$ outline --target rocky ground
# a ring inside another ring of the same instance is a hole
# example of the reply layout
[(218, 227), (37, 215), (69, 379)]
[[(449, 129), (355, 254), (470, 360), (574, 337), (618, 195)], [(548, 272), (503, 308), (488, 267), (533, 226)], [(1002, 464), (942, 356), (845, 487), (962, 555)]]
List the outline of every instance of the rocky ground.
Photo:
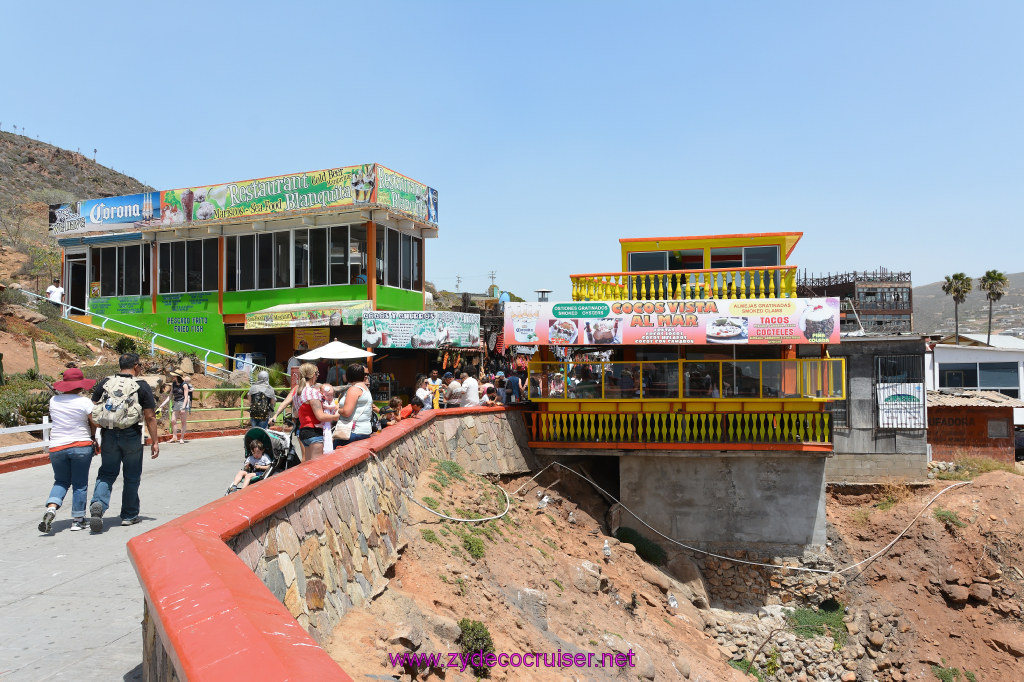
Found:
[[(638, 667), (630, 670), (493, 668), (494, 679), (646, 679), (753, 680), (727, 664), (754, 659), (762, 680), (823, 681), (949, 679), (998, 681), (1024, 679), (1024, 626), (1021, 619), (1024, 591), (1024, 514), (1020, 508), (1024, 477), (998, 470), (943, 494), (922, 514), (925, 504), (952, 481), (938, 481), (913, 489), (900, 484), (876, 488), (834, 489), (828, 499), (829, 545), (825, 553), (791, 565), (843, 568), (858, 563), (879, 551), (910, 525), (909, 531), (882, 557), (836, 575), (777, 568), (766, 579), (740, 572), (726, 560), (702, 561), (703, 578), (673, 558), (671, 570), (689, 579), (682, 583), (640, 560), (633, 548), (603, 535), (601, 505), (557, 484), (550, 488), (527, 487), (503, 520), (464, 525), (442, 520), (415, 506), (409, 542), (384, 594), (366, 608), (349, 613), (327, 649), (355, 679), (474, 679), (470, 671), (397, 669), (388, 663), (387, 653), (460, 651), (460, 619), (480, 620), (489, 628), (496, 652), (579, 652), (636, 651)], [(435, 471), (419, 483), (417, 495), (452, 515), (495, 515), (505, 506), (494, 485), (469, 475), (464, 483)], [(794, 627), (793, 618), (808, 615), (819, 628)], [(511, 494), (527, 478), (501, 483)], [(608, 539), (612, 558), (606, 562), (601, 549)], [(483, 556), (469, 554), (475, 537)], [(551, 497), (543, 509), (537, 509), (544, 495)]]

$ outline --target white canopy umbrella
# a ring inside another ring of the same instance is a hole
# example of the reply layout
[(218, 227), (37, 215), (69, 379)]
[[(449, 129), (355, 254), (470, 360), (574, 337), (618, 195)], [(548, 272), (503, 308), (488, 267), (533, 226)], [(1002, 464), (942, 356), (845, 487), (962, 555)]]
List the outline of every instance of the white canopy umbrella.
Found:
[(334, 360), (357, 359), (363, 359), (375, 356), (375, 354), (339, 341), (333, 341), (325, 345), (314, 349), (300, 355), (296, 356), (299, 360), (308, 360), (313, 361), (323, 359)]

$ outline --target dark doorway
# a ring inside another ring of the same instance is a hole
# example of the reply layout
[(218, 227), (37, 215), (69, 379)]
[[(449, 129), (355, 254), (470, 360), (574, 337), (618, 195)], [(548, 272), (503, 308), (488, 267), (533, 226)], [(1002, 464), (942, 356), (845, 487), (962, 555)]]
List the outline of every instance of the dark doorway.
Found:
[(67, 268), (66, 279), (66, 294), (65, 301), (73, 307), (69, 310), (69, 314), (84, 314), (88, 289), (86, 262), (86, 254), (67, 254), (66, 259)]

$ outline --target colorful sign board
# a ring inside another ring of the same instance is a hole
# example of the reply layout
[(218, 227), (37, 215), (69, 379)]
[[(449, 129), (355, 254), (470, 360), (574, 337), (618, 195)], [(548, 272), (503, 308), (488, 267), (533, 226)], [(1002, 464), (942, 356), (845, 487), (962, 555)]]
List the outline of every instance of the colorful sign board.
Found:
[(293, 348), (301, 350), (304, 352), (326, 345), (330, 340), (330, 330), (326, 327), (314, 327), (310, 328), (295, 328), (293, 331)]
[(433, 348), (444, 347), (477, 348), (480, 341), (480, 314), (433, 311), (422, 312), (414, 311), (365, 311), (362, 315), (363, 332), (362, 341), (365, 348)]
[(433, 224), (437, 223), (437, 191), (377, 164), (365, 164), (207, 186), (198, 186), (78, 202), (77, 211), (70, 203), (50, 206), (50, 233), (55, 236), (78, 232), (101, 231), (132, 225), (147, 228), (174, 227), (188, 224), (251, 219), (292, 211), (380, 205)]
[(925, 388), (923, 383), (878, 383), (877, 388), (878, 412), (878, 428), (926, 429), (925, 416)]
[(299, 327), (322, 327), (355, 324), (360, 321), (360, 314), (371, 307), (371, 301), (351, 301), (343, 305), (319, 304), (305, 304), (292, 307), (282, 306), (283, 310), (263, 310), (246, 314), (244, 329), (265, 329)]
[(835, 298), (725, 300), (727, 299), (536, 303), (505, 303), (504, 331), (506, 341), (518, 345), (588, 346), (602, 345), (747, 344), (751, 345), (839, 343), (839, 301)]

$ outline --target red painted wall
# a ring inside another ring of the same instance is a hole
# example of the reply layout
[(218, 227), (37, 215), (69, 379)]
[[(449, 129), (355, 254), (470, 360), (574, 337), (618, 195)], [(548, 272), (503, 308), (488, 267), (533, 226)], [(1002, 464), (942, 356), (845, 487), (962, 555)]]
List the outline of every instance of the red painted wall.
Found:
[[(1001, 407), (928, 407), (928, 441), (932, 447), (932, 459), (939, 461), (951, 461), (964, 457), (986, 457), (1013, 464), (1014, 457), (1013, 408)], [(1008, 438), (993, 438), (989, 436), (990, 420), (1006, 420), (1008, 424)]]

